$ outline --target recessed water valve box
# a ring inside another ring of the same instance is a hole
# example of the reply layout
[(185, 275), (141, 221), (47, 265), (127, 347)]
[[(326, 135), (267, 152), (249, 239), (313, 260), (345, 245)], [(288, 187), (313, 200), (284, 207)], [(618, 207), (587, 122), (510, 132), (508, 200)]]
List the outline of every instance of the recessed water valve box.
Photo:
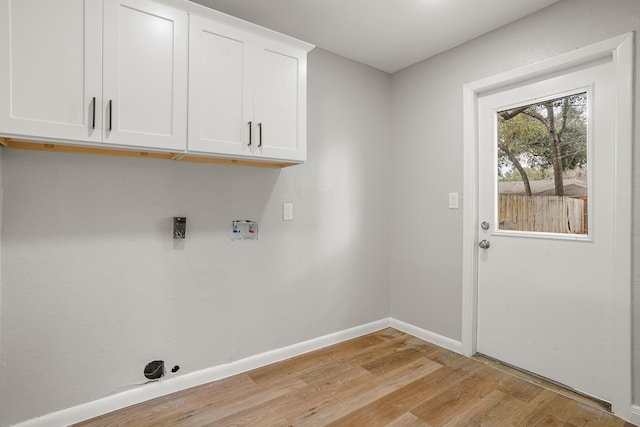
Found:
[(185, 239), (186, 235), (186, 217), (174, 217), (173, 220), (173, 238), (176, 239)]
[(231, 236), (231, 240), (237, 241), (238, 240), (258, 240), (258, 223), (254, 221), (248, 220), (232, 220)]

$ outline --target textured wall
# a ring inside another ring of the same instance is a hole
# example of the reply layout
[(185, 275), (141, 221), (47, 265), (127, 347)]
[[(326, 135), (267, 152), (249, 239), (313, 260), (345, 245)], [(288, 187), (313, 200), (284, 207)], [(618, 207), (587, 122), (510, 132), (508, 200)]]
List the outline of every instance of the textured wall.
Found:
[[(317, 49), (309, 55), (308, 76), (309, 163), (278, 171), (269, 169), (11, 150), (3, 151), (2, 174), (4, 185), (1, 332), (0, 425), (6, 425), (113, 394), (143, 382), (144, 364), (158, 358), (181, 366), (180, 375), (385, 318), (389, 314), (388, 277), (388, 141), (390, 134), (390, 79), (387, 74)], [(232, 219), (253, 219), (260, 222), (260, 241), (234, 244), (228, 239)], [(172, 216), (187, 216), (187, 237), (182, 246), (173, 247)], [(295, 203), (295, 221), (282, 222), (282, 202)]]
[[(462, 102), (462, 88), (464, 84), (535, 62), (630, 31), (637, 31), (640, 21), (640, 3), (636, 0), (564, 0), (539, 12), (395, 74), (392, 78), (393, 149), (391, 203), (395, 215), (391, 229), (391, 316), (457, 340), (461, 340), (461, 321), (462, 211), (448, 210), (447, 192), (462, 192), (463, 125)], [(640, 284), (640, 221), (634, 221), (634, 267), (635, 401), (640, 402)], [(639, 128), (635, 123), (634, 196), (635, 219), (640, 211), (640, 177)], [(414, 227), (410, 238), (396, 231), (393, 224), (402, 224), (405, 220), (416, 222), (421, 226)], [(638, 99), (639, 50), (636, 39), (636, 78), (635, 99)]]

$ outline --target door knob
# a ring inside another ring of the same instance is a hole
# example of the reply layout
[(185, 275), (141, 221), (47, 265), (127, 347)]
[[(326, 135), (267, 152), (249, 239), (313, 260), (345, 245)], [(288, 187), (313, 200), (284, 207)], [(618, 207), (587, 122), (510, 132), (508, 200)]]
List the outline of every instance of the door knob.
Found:
[(481, 228), (484, 230), (488, 230), (490, 228), (490, 224), (486, 221), (483, 221), (481, 224)]
[(479, 247), (483, 249), (488, 249), (490, 246), (490, 242), (487, 240), (483, 240), (479, 242)]

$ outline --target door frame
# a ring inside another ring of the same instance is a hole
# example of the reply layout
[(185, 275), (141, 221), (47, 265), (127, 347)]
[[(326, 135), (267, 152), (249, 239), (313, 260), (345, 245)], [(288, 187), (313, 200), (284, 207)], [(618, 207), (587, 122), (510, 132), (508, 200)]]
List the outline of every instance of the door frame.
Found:
[(612, 364), (610, 374), (612, 378), (612, 410), (618, 416), (627, 420), (631, 419), (632, 397), (632, 331), (631, 327), (632, 317), (631, 282), (632, 180), (633, 100), (633, 33), (627, 33), (543, 61), (466, 84), (463, 88), (463, 192), (465, 205), (463, 211), (463, 276), (462, 299), (462, 353), (471, 357), (477, 350), (478, 272), (478, 140), (477, 105), (478, 97), (487, 92), (505, 89), (509, 86), (556, 73), (612, 55), (616, 76), (616, 95), (614, 119), (615, 142), (614, 155), (615, 166), (614, 181), (616, 205), (614, 209), (614, 261), (612, 281), (613, 285)]

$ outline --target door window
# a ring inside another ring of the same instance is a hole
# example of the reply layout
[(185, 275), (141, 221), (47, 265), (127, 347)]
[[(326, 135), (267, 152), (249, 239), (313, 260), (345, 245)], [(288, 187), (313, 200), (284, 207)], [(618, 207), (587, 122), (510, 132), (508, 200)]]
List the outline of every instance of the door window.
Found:
[(497, 207), (499, 230), (587, 235), (589, 230), (588, 165), (588, 92), (581, 92), (503, 110), (496, 113), (497, 193)]

